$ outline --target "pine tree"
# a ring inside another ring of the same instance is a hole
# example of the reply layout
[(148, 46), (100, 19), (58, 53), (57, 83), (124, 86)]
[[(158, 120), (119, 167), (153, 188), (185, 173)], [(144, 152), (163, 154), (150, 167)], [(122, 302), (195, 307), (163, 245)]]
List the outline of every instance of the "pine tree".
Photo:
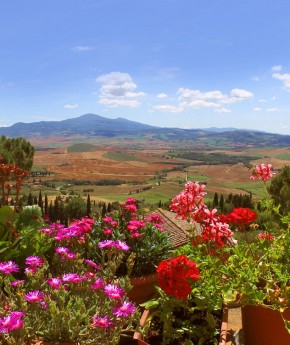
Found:
[(43, 208), (43, 204), (42, 193), (40, 189), (38, 199), (38, 205), (41, 209), (43, 215), (43, 210), (44, 212)]
[(90, 196), (88, 193), (87, 198), (87, 210), (86, 214), (89, 218), (90, 217), (91, 211), (91, 205)]
[(112, 211), (112, 207), (111, 203), (108, 203), (107, 209), (107, 213), (113, 212)]
[(106, 205), (107, 204), (103, 203), (102, 212), (102, 218), (104, 218), (105, 217), (107, 212)]
[(31, 193), (31, 191), (28, 196), (27, 203), (27, 205), (32, 206), (33, 204), (33, 197)]
[(216, 193), (214, 194), (213, 207), (217, 207), (219, 204), (218, 194)]
[(44, 214), (47, 215), (48, 215), (48, 199), (47, 194), (45, 194), (44, 207)]
[(221, 212), (225, 211), (224, 210), (224, 196), (222, 195), (220, 196), (219, 207)]

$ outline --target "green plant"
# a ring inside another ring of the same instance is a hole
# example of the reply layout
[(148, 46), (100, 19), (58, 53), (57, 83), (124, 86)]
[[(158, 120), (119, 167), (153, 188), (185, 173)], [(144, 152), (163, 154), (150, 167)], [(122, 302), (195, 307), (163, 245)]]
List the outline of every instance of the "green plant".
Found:
[[(116, 241), (125, 241), (130, 249), (125, 253), (123, 261), (116, 272), (121, 276), (129, 273), (131, 277), (138, 277), (154, 273), (159, 262), (169, 257), (172, 248), (169, 236), (162, 227), (163, 221), (161, 217), (155, 214), (145, 217), (137, 213), (136, 199), (128, 198), (123, 206), (121, 206), (121, 210), (117, 210), (110, 213), (104, 217), (99, 218), (95, 223), (92, 234), (93, 237), (103, 240), (105, 247), (110, 248), (116, 244)], [(132, 262), (132, 265), (128, 273), (127, 265)], [(100, 252), (96, 244), (95, 248)]]
[[(2, 303), (0, 309), (0, 338), (1, 344), (26, 344), (30, 341), (36, 339), (55, 342), (79, 342), (86, 345), (98, 343), (108, 345), (118, 345), (122, 330), (130, 329), (138, 314), (135, 307), (126, 297), (126, 292), (130, 287), (128, 277), (116, 279), (115, 269), (122, 260), (124, 248), (113, 248), (109, 260), (96, 262), (96, 257), (86, 257), (86, 248), (90, 246), (91, 233), (94, 220), (84, 218), (66, 227), (60, 224), (53, 224), (49, 227), (41, 230), (48, 238), (53, 239), (55, 252), (52, 263), (47, 262), (44, 256), (30, 256), (26, 258), (23, 268), (11, 261), (0, 262), (0, 284), (3, 288), (1, 297)], [(24, 271), (25, 279), (16, 281), (13, 274), (18, 274)]]

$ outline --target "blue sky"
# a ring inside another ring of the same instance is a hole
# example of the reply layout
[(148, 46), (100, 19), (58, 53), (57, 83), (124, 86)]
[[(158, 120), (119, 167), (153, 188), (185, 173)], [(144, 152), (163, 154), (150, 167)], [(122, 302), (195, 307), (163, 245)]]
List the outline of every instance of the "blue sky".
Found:
[(47, 0), (0, 0), (0, 126), (9, 126), (17, 122), (33, 122), (47, 120), (61, 120), (91, 113), (111, 118), (123, 117), (135, 121), (165, 127), (195, 128), (218, 127), (230, 127), (254, 129), (290, 135), (290, 0)]

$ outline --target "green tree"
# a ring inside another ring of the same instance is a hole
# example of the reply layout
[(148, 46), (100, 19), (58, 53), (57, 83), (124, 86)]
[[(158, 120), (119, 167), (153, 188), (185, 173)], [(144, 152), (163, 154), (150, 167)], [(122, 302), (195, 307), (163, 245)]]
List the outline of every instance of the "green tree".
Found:
[(87, 206), (85, 201), (80, 197), (72, 197), (65, 206), (65, 211), (67, 216), (70, 221), (74, 219), (80, 219), (84, 216), (86, 215), (87, 210)]
[(43, 204), (42, 193), (40, 189), (38, 199), (38, 205), (40, 208), (42, 212), (43, 215)]
[(31, 193), (31, 191), (28, 196), (27, 203), (27, 205), (32, 206), (33, 204), (33, 197)]
[(91, 207), (90, 194), (88, 194), (87, 197), (87, 214), (85, 214), (89, 217), (91, 213)]
[(0, 149), (1, 155), (5, 164), (11, 164), (16, 165), (22, 169), (27, 170), (31, 170), (33, 163), (33, 159), (35, 150), (31, 143), (23, 138), (15, 138), (11, 139), (1, 135), (0, 140)]
[(280, 205), (280, 210), (281, 214), (286, 215), (289, 211), (290, 213), (290, 166), (284, 166), (279, 174), (272, 179), (269, 187), (268, 190), (273, 200), (275, 205)]

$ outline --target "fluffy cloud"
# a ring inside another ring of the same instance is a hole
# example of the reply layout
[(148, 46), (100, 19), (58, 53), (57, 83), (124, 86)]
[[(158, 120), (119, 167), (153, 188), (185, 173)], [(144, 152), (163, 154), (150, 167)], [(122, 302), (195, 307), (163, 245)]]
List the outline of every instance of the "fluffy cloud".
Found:
[(74, 109), (78, 107), (78, 104), (67, 104), (63, 106), (65, 107), (63, 108), (68, 109)]
[(255, 107), (253, 110), (257, 112), (259, 112), (263, 110), (259, 107)]
[(107, 106), (118, 106), (135, 107), (140, 105), (140, 102), (131, 99), (144, 96), (146, 94), (143, 92), (136, 92), (137, 85), (134, 82), (131, 76), (127, 73), (115, 72), (110, 73), (101, 75), (96, 79), (97, 82), (102, 84), (100, 91), (100, 103)]
[(157, 98), (162, 99), (169, 97), (166, 95), (168, 94), (162, 93), (161, 93), (157, 95)]
[(268, 112), (277, 112), (280, 110), (278, 108), (274, 107), (273, 108), (269, 108), (265, 110)]
[(163, 111), (174, 112), (180, 112), (187, 109), (196, 109), (211, 108), (215, 111), (219, 113), (226, 113), (231, 112), (231, 110), (223, 107), (224, 104), (231, 104), (240, 102), (251, 98), (254, 96), (252, 92), (244, 89), (238, 89), (238, 88), (231, 90), (230, 95), (227, 95), (218, 90), (214, 90), (203, 92), (197, 89), (179, 88), (177, 91), (178, 101), (178, 105), (158, 105), (154, 107), (154, 109)]
[(178, 113), (183, 111), (183, 108), (179, 107), (177, 107), (170, 105), (157, 105), (152, 108), (160, 111), (167, 112)]
[(282, 66), (280, 65), (275, 65), (272, 67), (272, 71), (275, 72), (280, 72), (282, 70)]
[(272, 77), (275, 79), (282, 81), (284, 86), (286, 90), (290, 91), (290, 74), (273, 73)]

